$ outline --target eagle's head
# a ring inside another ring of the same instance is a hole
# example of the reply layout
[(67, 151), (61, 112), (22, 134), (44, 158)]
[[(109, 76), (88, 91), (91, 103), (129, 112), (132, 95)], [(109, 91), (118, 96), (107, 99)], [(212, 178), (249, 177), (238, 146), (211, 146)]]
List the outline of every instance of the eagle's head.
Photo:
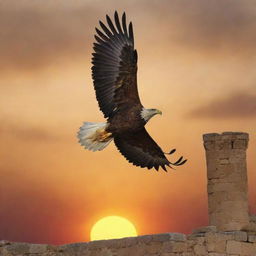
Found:
[(141, 111), (141, 115), (142, 119), (144, 119), (147, 123), (154, 115), (158, 114), (162, 115), (162, 112), (160, 110), (156, 109), (147, 109), (143, 108)]

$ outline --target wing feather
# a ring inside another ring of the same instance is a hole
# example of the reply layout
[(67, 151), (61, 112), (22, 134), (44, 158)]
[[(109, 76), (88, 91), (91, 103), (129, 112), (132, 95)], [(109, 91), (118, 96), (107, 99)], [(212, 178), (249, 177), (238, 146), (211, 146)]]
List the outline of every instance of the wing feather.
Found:
[(125, 35), (128, 36), (126, 22), (126, 15), (124, 11), (122, 18), (122, 22), (123, 30)]
[(115, 137), (114, 140), (116, 146), (123, 156), (130, 162), (137, 166), (146, 167), (150, 170), (153, 166), (157, 171), (161, 166), (166, 172), (166, 166), (170, 167), (170, 163), (159, 146), (157, 144), (147, 132), (145, 128), (136, 133), (132, 133), (120, 135)]
[(101, 27), (107, 36), (110, 37), (112, 36), (112, 34), (109, 30), (105, 25), (103, 22), (99, 21), (99, 23)]
[(122, 27), (117, 12), (114, 13), (114, 24), (108, 15), (106, 16), (107, 26), (101, 21), (99, 22), (101, 29), (96, 28), (95, 42), (93, 46), (94, 51), (92, 59), (92, 75), (94, 83), (94, 88), (96, 92), (96, 96), (101, 110), (106, 118), (110, 117), (120, 108), (134, 106), (134, 104), (141, 105), (138, 93), (137, 84), (137, 53), (134, 48), (134, 44), (132, 23), (129, 23), (128, 32), (126, 22), (126, 16), (123, 12), (122, 19)]
[(113, 34), (118, 34), (109, 16), (107, 14), (106, 16), (107, 22)]
[(130, 22), (129, 25), (129, 37), (132, 42), (133, 43), (134, 43), (134, 39), (133, 32), (132, 22)]
[(123, 32), (120, 24), (119, 17), (117, 11), (115, 11), (114, 17), (116, 26), (119, 34), (120, 32), (122, 35)]
[(95, 29), (97, 33), (102, 39), (103, 40), (107, 41), (108, 39), (108, 37), (104, 34), (97, 28), (95, 28)]

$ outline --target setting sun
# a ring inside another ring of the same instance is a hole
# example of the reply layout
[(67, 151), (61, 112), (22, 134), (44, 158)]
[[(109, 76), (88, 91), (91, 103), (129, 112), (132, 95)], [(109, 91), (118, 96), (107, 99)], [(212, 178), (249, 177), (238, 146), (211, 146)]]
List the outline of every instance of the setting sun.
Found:
[(137, 232), (134, 226), (130, 221), (125, 218), (117, 216), (108, 216), (101, 219), (97, 222), (96, 222), (92, 228), (90, 236), (92, 240), (96, 240), (111, 239), (127, 237), (137, 236)]

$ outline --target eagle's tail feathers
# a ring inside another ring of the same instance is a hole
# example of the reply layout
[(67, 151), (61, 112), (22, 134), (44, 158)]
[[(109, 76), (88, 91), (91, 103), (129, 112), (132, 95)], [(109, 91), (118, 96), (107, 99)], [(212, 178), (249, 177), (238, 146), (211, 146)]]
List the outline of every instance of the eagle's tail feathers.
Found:
[(81, 145), (85, 147), (85, 149), (87, 149), (93, 151), (98, 151), (102, 150), (111, 142), (113, 138), (111, 133), (110, 133), (105, 130), (108, 124), (109, 123), (99, 123), (85, 122), (78, 132), (77, 136)]

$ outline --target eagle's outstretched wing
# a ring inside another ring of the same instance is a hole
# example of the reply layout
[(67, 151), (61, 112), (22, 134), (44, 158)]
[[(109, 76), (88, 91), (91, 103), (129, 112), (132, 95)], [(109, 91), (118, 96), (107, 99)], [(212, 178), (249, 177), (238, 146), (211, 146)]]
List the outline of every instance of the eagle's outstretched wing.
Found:
[(114, 16), (115, 22), (115, 26), (107, 14), (106, 18), (109, 28), (107, 28), (100, 20), (101, 31), (96, 28), (97, 35), (95, 35), (96, 43), (94, 43), (94, 51), (92, 61), (93, 66), (92, 69), (92, 75), (94, 82), (94, 87), (96, 92), (96, 96), (101, 110), (106, 118), (110, 117), (117, 111), (123, 107), (131, 106), (135, 104), (141, 104), (140, 101), (137, 88), (137, 53), (134, 49), (134, 41), (132, 23), (130, 23), (128, 29), (127, 29), (125, 12), (122, 16), (122, 22), (120, 23), (117, 12), (115, 12)]
[[(116, 146), (123, 156), (130, 162), (137, 166), (146, 167), (150, 170), (153, 166), (157, 171), (161, 167), (166, 171), (166, 166), (176, 165), (176, 166), (184, 164), (186, 161), (182, 157), (174, 163), (169, 162), (164, 153), (161, 149), (148, 133), (145, 128), (136, 133), (128, 133), (115, 137), (114, 140)], [(172, 153), (176, 150), (174, 150), (169, 153)]]

